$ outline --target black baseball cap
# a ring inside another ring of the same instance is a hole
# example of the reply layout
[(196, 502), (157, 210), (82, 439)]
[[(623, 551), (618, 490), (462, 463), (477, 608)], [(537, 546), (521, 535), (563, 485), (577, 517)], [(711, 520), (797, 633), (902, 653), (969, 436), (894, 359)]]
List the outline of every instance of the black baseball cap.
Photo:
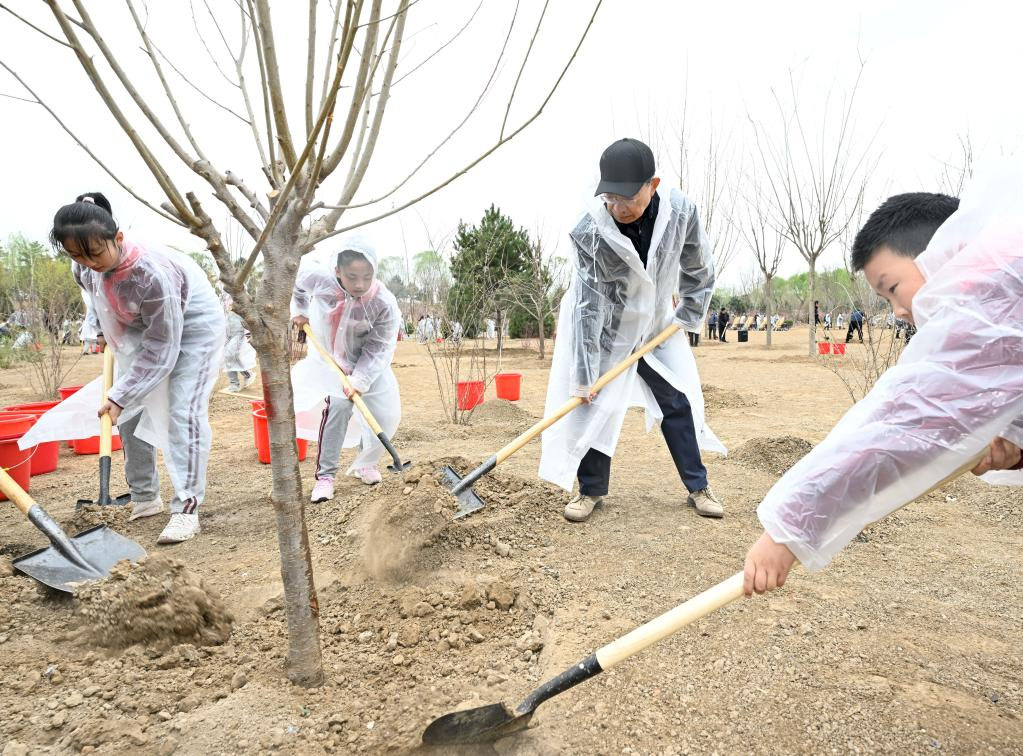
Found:
[(600, 170), (601, 178), (594, 196), (606, 193), (616, 194), (625, 197), (631, 197), (638, 193), (643, 186), (655, 176), (655, 165), (653, 153), (645, 143), (631, 138), (623, 138), (610, 145), (602, 154), (600, 160)]

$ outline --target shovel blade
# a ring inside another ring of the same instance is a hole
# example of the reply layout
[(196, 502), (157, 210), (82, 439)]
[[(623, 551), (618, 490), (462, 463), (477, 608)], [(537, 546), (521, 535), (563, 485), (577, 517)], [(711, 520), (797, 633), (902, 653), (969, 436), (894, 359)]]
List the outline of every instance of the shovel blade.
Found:
[(491, 742), (528, 728), (533, 711), (518, 715), (504, 704), (500, 703), (447, 714), (431, 722), (422, 735), (423, 745), (463, 745)]
[(70, 559), (53, 546), (44, 548), (14, 560), (12, 564), (14, 569), (56, 590), (72, 593), (74, 583), (100, 579), (108, 575), (111, 567), (119, 561), (126, 559), (136, 561), (147, 554), (140, 545), (121, 535), (104, 524), (82, 532), (69, 540), (93, 569), (89, 570)]
[(123, 506), (131, 503), (131, 493), (126, 493), (112, 499), (108, 502), (104, 503), (98, 500), (80, 499), (75, 504), (76, 511), (86, 507), (95, 505), (114, 506)]
[[(485, 507), (485, 502), (470, 488), (456, 494), (456, 498), (458, 502), (458, 510), (452, 519), (459, 519), (479, 510)], [(450, 466), (444, 466), (443, 471), (445, 482), (449, 490), (453, 488), (462, 481), (462, 477)]]
[(400, 473), (410, 467), (412, 463), (411, 461), (404, 461), (406, 462), (401, 462), (399, 466), (395, 464), (391, 464), (387, 465), (387, 469), (392, 472), (396, 473)]

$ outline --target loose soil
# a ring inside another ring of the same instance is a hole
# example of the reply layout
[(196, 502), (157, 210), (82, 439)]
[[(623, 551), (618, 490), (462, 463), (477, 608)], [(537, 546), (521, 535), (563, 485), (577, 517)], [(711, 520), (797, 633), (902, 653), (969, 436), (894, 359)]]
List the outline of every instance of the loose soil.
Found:
[[(709, 423), (733, 453), (706, 457), (710, 480), (727, 509), (723, 521), (703, 520), (684, 506), (686, 495), (659, 433), (645, 434), (642, 413), (628, 413), (613, 465), (611, 494), (586, 524), (569, 524), (560, 513), (569, 494), (535, 479), (540, 444), (530, 444), (474, 486), (488, 505), (468, 518), (450, 521), (455, 504), (438, 475), (443, 463), (466, 473), (542, 415), (549, 362), (509, 349), (504, 367), (523, 374), (523, 398), (517, 403), (486, 402), (465, 427), (444, 423), (425, 346), (402, 341), (395, 360), (405, 414), (395, 442), (416, 466), (371, 488), (352, 478), (339, 479), (335, 499), (306, 509), (320, 611), (325, 685), (298, 689), (285, 680), (286, 629), (268, 468), (256, 461), (248, 401), (216, 393), (211, 407), (214, 444), (200, 536), (175, 547), (154, 544), (167, 515), (127, 523), (124, 510), (73, 510), (77, 498), (95, 496), (96, 460), (62, 450), (58, 472), (33, 479), (31, 494), (72, 531), (105, 522), (149, 549), (149, 560), (69, 599), (38, 589), (33, 580), (11, 573), (9, 559), (46, 544), (12, 506), (0, 509), (0, 753), (287, 754), (411, 752), (429, 720), (451, 710), (501, 701), (516, 705), (532, 688), (612, 639), (739, 570), (745, 550), (760, 532), (755, 507), (776, 479), (849, 408), (839, 378), (803, 354), (806, 332), (775, 333), (776, 348), (766, 351), (761, 333), (750, 344), (703, 344), (694, 352), (707, 390)], [(597, 678), (542, 705), (528, 731), (481, 751), (493, 754), (605, 754), (889, 752), (1020, 753), (1023, 740), (1023, 658), (1020, 641), (1023, 492), (964, 478), (869, 528), (822, 573), (795, 572), (783, 591), (733, 604)], [(4, 404), (36, 399), (17, 370), (0, 371)], [(70, 385), (99, 374), (100, 356), (87, 356), (67, 379)], [(315, 446), (300, 470), (308, 486), (315, 465)], [(114, 491), (124, 491), (117, 454)]]

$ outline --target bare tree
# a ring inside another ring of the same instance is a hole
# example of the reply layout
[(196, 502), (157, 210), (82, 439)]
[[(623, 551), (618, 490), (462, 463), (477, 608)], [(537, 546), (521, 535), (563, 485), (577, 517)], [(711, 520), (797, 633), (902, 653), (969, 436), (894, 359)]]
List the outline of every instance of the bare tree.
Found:
[[(504, 115), (493, 141), (469, 161), (413, 195), (390, 201), (468, 121), (508, 60), (508, 43), (518, 18), (517, 4), (483, 92), (459, 124), (385, 193), (355, 202), (372, 162), (393, 87), (445, 48), (447, 43), (396, 79), (410, 9), (418, 0), (393, 0), (385, 10), (383, 0), (351, 0), (330, 4), (309, 2), (307, 40), (295, 40), (280, 33), (267, 0), (238, 0), (195, 21), (195, 29), (217, 71), (234, 91), (233, 103), (208, 94), (189, 77), (172, 78), (179, 70), (151, 34), (147, 8), (136, 0), (124, 0), (137, 40), (108, 40), (101, 31), (127, 18), (107, 5), (103, 22), (94, 19), (83, 0), (46, 0), (53, 22), (13, 15), (36, 32), (74, 54), (101, 105), (115, 121), (160, 188), (164, 200), (145, 197), (117, 176), (117, 169), (94, 152), (12, 66), (1, 60), (1, 65), (125, 191), (161, 217), (203, 239), (218, 265), (222, 284), (248, 326), (259, 357), (269, 422), (273, 482), (271, 498), (276, 516), (289, 637), (287, 668), (289, 679), (302, 685), (317, 685), (323, 680), (317, 604), (297, 456), (289, 362), (289, 303), (301, 255), (328, 238), (406, 209), (465, 174), (536, 120), (550, 101), (582, 44), (602, 3), (598, 0), (562, 67), (552, 72), (551, 83), (521, 122), (508, 120), (519, 82), (509, 88)], [(210, 131), (234, 128), (253, 142), (254, 163), (234, 173), (204, 149)], [(237, 266), (204, 203), (213, 197), (254, 242), (245, 262)], [(306, 61), (302, 108), (290, 112), (286, 104), (296, 98), (283, 84), (280, 61), (300, 57)], [(183, 85), (198, 90), (223, 116), (215, 121), (186, 110), (177, 90)], [(253, 295), (244, 285), (262, 254), (263, 276)], [(357, 221), (342, 223), (348, 209), (371, 208)], [(146, 74), (129, 56), (139, 46), (146, 57)], [(144, 92), (138, 84), (149, 74), (159, 85)], [(531, 42), (517, 66), (521, 75), (533, 46)], [(545, 5), (531, 36), (535, 39), (544, 21)], [(254, 176), (264, 187), (259, 192), (246, 182)], [(317, 82), (317, 62), (325, 67)], [(330, 190), (332, 200), (317, 199)], [(289, 4), (279, 14), (294, 12)]]
[[(871, 160), (871, 138), (862, 148), (856, 145), (854, 115), (857, 95), (864, 68), (861, 60), (852, 88), (836, 108), (831, 107), (834, 86), (826, 98), (818, 129), (812, 133), (800, 107), (800, 88), (791, 69), (789, 73), (787, 99), (772, 90), (776, 111), (775, 134), (763, 123), (748, 116), (753, 131), (757, 162), (762, 168), (774, 227), (799, 253), (808, 265), (809, 274), (807, 297), (809, 329), (808, 353), (814, 355), (816, 331), (812, 304), (816, 294), (816, 267), (820, 256), (841, 237), (862, 204), (866, 183), (873, 168)], [(833, 109), (837, 118), (832, 122)]]
[(511, 276), (511, 284), (501, 293), (504, 299), (528, 313), (537, 325), (538, 359), (543, 360), (546, 355), (546, 321), (557, 313), (562, 291), (560, 281), (562, 269), (566, 261), (562, 258), (545, 256), (539, 232), (527, 249), (524, 258), (526, 271)]
[(767, 198), (763, 195), (759, 182), (751, 178), (744, 183), (749, 187), (742, 204), (744, 212), (736, 217), (733, 224), (739, 235), (754, 255), (764, 281), (764, 296), (767, 319), (766, 344), (769, 349), (772, 345), (773, 325), (771, 321), (775, 309), (772, 293), (772, 282), (777, 273), (784, 251), (785, 239), (772, 225)]
[(944, 192), (954, 197), (960, 196), (965, 185), (973, 177), (974, 163), (974, 149), (969, 131), (958, 135), (958, 155), (950, 161), (942, 163), (942, 169), (938, 178), (939, 184)]

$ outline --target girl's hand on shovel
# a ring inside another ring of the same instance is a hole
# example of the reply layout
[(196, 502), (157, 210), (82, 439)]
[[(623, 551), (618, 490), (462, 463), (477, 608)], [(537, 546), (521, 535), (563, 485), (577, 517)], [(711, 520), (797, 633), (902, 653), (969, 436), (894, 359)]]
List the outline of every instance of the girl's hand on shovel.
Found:
[(104, 414), (109, 414), (112, 424), (116, 425), (123, 408), (110, 400), (108, 400), (99, 408), (98, 415), (101, 419)]
[(775, 543), (766, 530), (748, 552), (745, 559), (743, 588), (746, 596), (751, 597), (755, 591), (758, 594), (783, 586), (792, 567), (796, 560), (794, 555), (785, 545)]
[(971, 471), (976, 475), (982, 475), (993, 470), (1002, 470), (1017, 469), (1021, 461), (1021, 449), (1011, 442), (998, 436), (990, 445), (984, 458)]

